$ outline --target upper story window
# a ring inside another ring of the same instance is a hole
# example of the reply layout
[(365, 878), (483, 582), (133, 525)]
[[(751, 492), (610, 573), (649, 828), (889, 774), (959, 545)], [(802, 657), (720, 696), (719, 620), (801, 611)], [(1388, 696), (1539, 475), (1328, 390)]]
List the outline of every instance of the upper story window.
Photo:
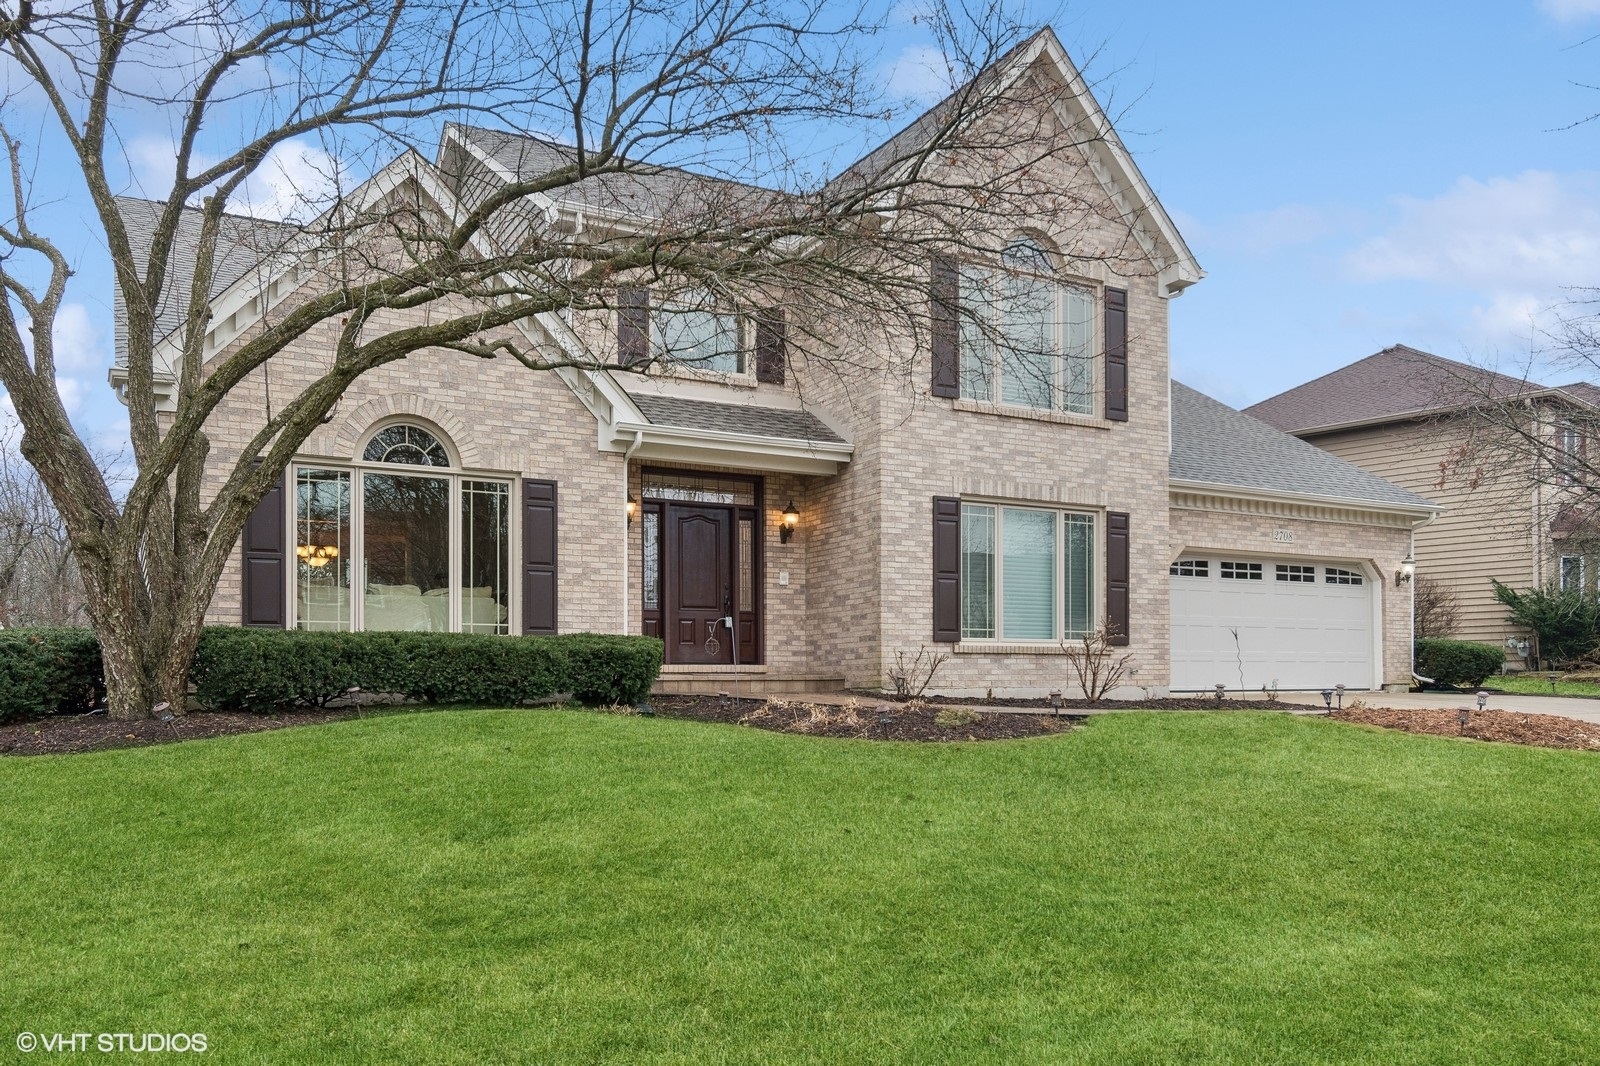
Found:
[(713, 298), (705, 292), (690, 292), (665, 302), (651, 312), (651, 340), (656, 358), (677, 365), (724, 373), (741, 374), (745, 372), (745, 359), (740, 343), (739, 322), (737, 316), (718, 309)]
[(378, 431), (369, 441), (363, 453), (363, 460), (370, 462), (393, 463), (417, 466), (449, 467), (450, 463), (448, 453), (442, 444), (433, 434), (415, 425), (395, 424)]
[(1005, 249), (1000, 270), (968, 265), (960, 276), (960, 303), (968, 311), (960, 323), (960, 391), (965, 399), (1088, 415), (1094, 413), (1093, 325), (1096, 296), (1088, 289), (1060, 281), (1048, 252), (1036, 241), (1022, 237)]
[(1563, 421), (1558, 425), (1557, 440), (1562, 464), (1560, 475), (1563, 484), (1574, 484), (1577, 480), (1577, 476), (1582, 458), (1583, 444), (1581, 435), (1577, 427), (1571, 422)]

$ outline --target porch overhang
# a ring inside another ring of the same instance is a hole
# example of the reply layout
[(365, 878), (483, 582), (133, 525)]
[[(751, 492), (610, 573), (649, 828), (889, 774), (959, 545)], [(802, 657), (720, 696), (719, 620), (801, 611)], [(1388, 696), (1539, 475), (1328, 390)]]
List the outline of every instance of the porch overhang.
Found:
[(689, 427), (659, 425), (641, 420), (624, 418), (611, 422), (607, 429), (608, 440), (602, 440), (602, 450), (626, 453), (629, 457), (751, 470), (826, 476), (836, 474), (853, 456), (853, 446), (847, 442), (812, 441)]

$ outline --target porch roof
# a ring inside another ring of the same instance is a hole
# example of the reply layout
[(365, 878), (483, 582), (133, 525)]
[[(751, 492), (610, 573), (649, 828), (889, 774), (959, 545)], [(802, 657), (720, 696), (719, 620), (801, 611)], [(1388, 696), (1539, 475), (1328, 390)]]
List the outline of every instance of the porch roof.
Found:
[(750, 404), (734, 404), (667, 395), (635, 394), (630, 395), (635, 405), (648, 421), (654, 425), (693, 429), (722, 431), (783, 440), (835, 443), (847, 443), (811, 412)]

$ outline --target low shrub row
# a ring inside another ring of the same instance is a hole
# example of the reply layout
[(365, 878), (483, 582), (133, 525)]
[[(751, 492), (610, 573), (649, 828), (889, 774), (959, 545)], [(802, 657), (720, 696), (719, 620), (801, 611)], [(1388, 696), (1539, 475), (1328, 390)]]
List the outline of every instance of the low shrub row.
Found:
[(0, 723), (45, 713), (80, 713), (93, 708), (105, 697), (100, 648), (91, 630), (79, 628), (0, 629)]
[[(633, 703), (646, 696), (660, 669), (663, 645), (653, 638), (582, 634), (552, 637), (508, 637), (474, 634), (387, 632), (342, 633), (265, 630), (217, 626), (204, 630), (190, 673), (198, 703), (218, 710), (258, 710), (323, 704), (352, 690), (437, 704), (511, 705), (566, 694), (586, 703)], [(89, 709), (105, 697), (99, 647), (91, 631), (83, 629), (0, 631), (0, 721), (49, 713)]]
[(636, 702), (648, 692), (661, 666), (662, 644), (653, 638), (584, 634), (553, 637), (503, 637), (473, 634), (389, 632), (350, 633), (283, 631), (214, 627), (205, 631), (191, 673), (199, 703), (220, 709), (264, 708), (323, 703), (356, 687), (367, 693), (399, 696), (433, 704), (480, 704), (511, 705), (567, 693), (585, 703)]
[(1478, 687), (1488, 677), (1502, 671), (1505, 653), (1498, 646), (1469, 641), (1429, 638), (1417, 640), (1415, 647), (1415, 672), (1440, 684), (1459, 687)]

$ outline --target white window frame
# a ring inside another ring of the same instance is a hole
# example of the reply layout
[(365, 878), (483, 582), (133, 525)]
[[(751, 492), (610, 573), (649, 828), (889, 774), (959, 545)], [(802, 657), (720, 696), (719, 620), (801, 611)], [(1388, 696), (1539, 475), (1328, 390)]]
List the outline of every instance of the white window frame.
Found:
[[(964, 550), (960, 553), (962, 560), (960, 602), (963, 608), (961, 644), (1058, 646), (1063, 640), (1079, 640), (1084, 634), (1065, 634), (1066, 607), (1065, 600), (1066, 589), (1065, 554), (1067, 523), (1062, 519), (1066, 516), (1088, 517), (1092, 523), (1092, 543), (1090, 564), (1089, 629), (1091, 633), (1102, 624), (1104, 617), (1104, 570), (1105, 512), (1090, 508), (1042, 506), (1032, 502), (963, 496), (961, 500), (963, 527), (968, 507), (989, 507), (995, 511), (991, 613), (995, 634), (991, 637), (968, 637), (965, 632), (966, 572)], [(1006, 510), (1036, 511), (1055, 515), (1054, 574), (1052, 595), (1054, 636), (1047, 638), (1008, 638), (1003, 635), (1004, 520), (1002, 514)]]
[[(1000, 266), (965, 264), (958, 271), (958, 304), (963, 310), (965, 329), (958, 325), (957, 359), (960, 398), (964, 401), (1030, 411), (1044, 411), (1089, 418), (1103, 417), (1104, 392), (1099, 362), (1094, 355), (1102, 346), (1104, 287), (1085, 279), (1064, 276), (1052, 268), (1047, 273)], [(1005, 282), (1010, 277), (1035, 279), (1052, 286), (1055, 335), (1054, 367), (1048, 408), (1004, 399), (1006, 357), (1002, 341), (1007, 326)], [(1081, 358), (1088, 371), (1088, 403), (1082, 411), (1069, 408), (1065, 402), (1070, 356), (1067, 350), (1067, 294), (1082, 294), (1088, 305), (1087, 335)], [(973, 375), (966, 370), (975, 362), (988, 364), (984, 395), (975, 394)], [(1021, 237), (1038, 247), (1044, 256), (1051, 255), (1037, 240)], [(982, 291), (982, 300), (969, 300), (968, 293)]]
[[(1587, 567), (1584, 555), (1563, 554), (1559, 557), (1558, 564), (1559, 586), (1562, 592), (1575, 590), (1581, 593), (1586, 589)], [(1569, 561), (1576, 563), (1577, 574), (1575, 586), (1568, 582), (1567, 565)]]
[[(719, 309), (716, 299), (701, 289), (665, 299), (649, 308), (649, 345), (655, 364), (668, 369), (671, 373), (741, 381), (753, 378), (752, 355), (747, 349), (744, 320), (738, 313)], [(732, 340), (735, 369), (726, 370), (691, 361), (681, 360), (666, 350), (663, 344), (663, 318), (695, 314), (703, 315), (719, 320), (725, 320)]]
[(1582, 438), (1578, 429), (1571, 421), (1563, 420), (1558, 423), (1558, 435), (1561, 457), (1560, 481), (1564, 485), (1572, 485), (1578, 482), (1577, 468), (1582, 452)]
[(364, 632), (365, 610), (364, 474), (372, 473), (443, 478), (449, 481), (449, 513), (448, 550), (451, 561), (448, 601), (448, 632), (462, 633), (462, 486), (463, 481), (496, 481), (508, 485), (507, 602), (506, 633), (497, 635), (518, 635), (518, 606), (521, 601), (521, 568), (517, 563), (521, 534), (522, 507), (519, 493), (521, 477), (512, 472), (460, 467), (458, 453), (444, 435), (422, 421), (401, 418), (374, 425), (361, 439), (360, 456), (375, 433), (397, 423), (416, 425), (436, 436), (444, 447), (452, 465), (446, 467), (345, 460), (319, 460), (311, 455), (295, 459), (288, 468), (285, 512), (287, 524), (286, 629), (298, 629), (298, 568), (294, 550), (298, 539), (298, 477), (301, 470), (348, 472), (351, 476), (351, 513), (350, 548), (353, 570), (349, 629), (340, 632)]

